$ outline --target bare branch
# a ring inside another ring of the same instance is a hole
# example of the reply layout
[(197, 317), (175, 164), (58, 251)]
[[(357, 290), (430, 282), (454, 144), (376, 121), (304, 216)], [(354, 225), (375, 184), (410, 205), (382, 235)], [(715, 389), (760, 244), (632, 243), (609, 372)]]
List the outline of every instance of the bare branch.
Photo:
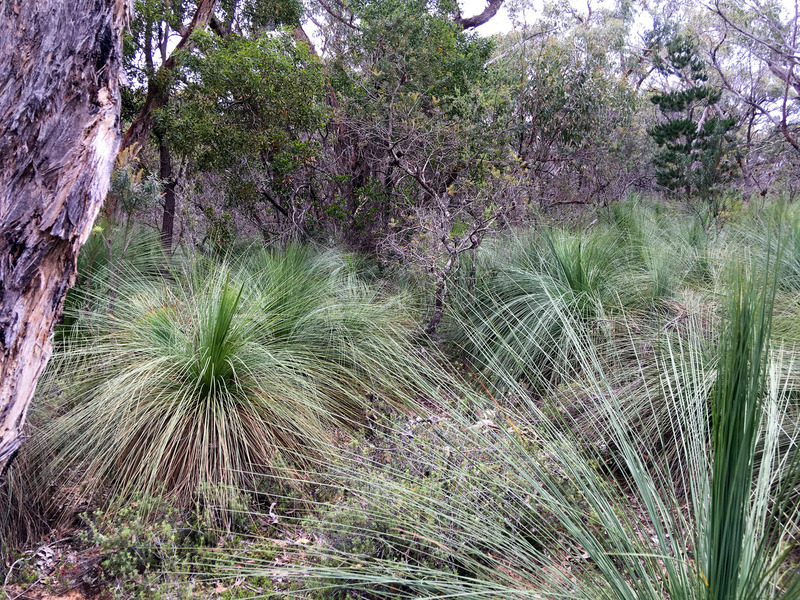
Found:
[(494, 17), (503, 4), (504, 0), (488, 0), (486, 8), (479, 14), (471, 17), (462, 17), (459, 11), (454, 20), (454, 23), (460, 26), (464, 29), (468, 29), (475, 28), (486, 23)]

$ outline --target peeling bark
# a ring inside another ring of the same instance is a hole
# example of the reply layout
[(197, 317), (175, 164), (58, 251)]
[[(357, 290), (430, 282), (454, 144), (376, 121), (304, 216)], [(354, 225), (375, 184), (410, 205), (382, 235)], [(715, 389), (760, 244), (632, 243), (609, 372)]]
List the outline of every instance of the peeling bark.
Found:
[(110, 174), (119, 144), (119, 77), (122, 32), (130, 11), (127, 0), (0, 0), (0, 354), (0, 473), (20, 446), (26, 413), (37, 382), (51, 353), (51, 335), (67, 290), (75, 278), (77, 252), (86, 239), (108, 189)]

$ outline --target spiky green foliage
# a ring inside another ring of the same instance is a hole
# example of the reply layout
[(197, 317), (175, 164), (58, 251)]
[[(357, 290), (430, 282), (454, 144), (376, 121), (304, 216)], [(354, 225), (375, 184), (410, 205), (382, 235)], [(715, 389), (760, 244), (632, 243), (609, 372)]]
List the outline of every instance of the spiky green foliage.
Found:
[(168, 261), (163, 252), (158, 236), (150, 232), (129, 232), (127, 236), (103, 220), (97, 223), (78, 257), (78, 271), (75, 284), (70, 290), (66, 299), (66, 318), (70, 318), (69, 314), (79, 309), (108, 309), (110, 290), (117, 288), (117, 276), (122, 272), (129, 278), (134, 275), (141, 278), (157, 275), (162, 264)]
[[(800, 213), (795, 205), (789, 205), (780, 199), (763, 209), (751, 208), (745, 212), (723, 232), (720, 251), (735, 256), (743, 258), (747, 254), (757, 257), (760, 262), (764, 262), (767, 256), (777, 257), (777, 275), (779, 292), (794, 294), (800, 290)], [(781, 252), (776, 252), (780, 246)]]
[(276, 464), (301, 466), (307, 458), (323, 454), (336, 428), (360, 420), (364, 395), (376, 394), (401, 403), (427, 384), (425, 368), (408, 341), (414, 332), (414, 321), (403, 305), (403, 298), (362, 282), (341, 257), (292, 248), (284, 252), (252, 252), (237, 261), (203, 259), (159, 277), (122, 276), (113, 309), (75, 311), (74, 335), (56, 351), (40, 400), (59, 414), (33, 440), (40, 457), (53, 455), (46, 478), (64, 482), (56, 500), (75, 502), (101, 490), (114, 504), (138, 495), (168, 493), (185, 506), (199, 491), (206, 502), (227, 507), (233, 497)]
[(707, 296), (713, 293), (718, 266), (708, 259), (708, 240), (701, 227), (689, 217), (631, 201), (615, 207), (605, 222), (588, 231), (534, 231), (511, 238), (501, 237), (481, 251), (475, 291), (463, 287), (454, 294), (453, 327), (455, 341), (467, 355), (488, 374), (499, 368), (508, 373), (537, 377), (554, 371), (547, 365), (551, 357), (566, 348), (570, 338), (563, 333), (562, 313), (572, 313), (585, 327), (584, 335), (593, 336), (597, 342), (608, 339), (614, 324), (629, 321), (632, 314), (636, 315), (631, 327), (657, 329), (685, 316), (688, 303), (697, 303), (687, 297), (687, 290), (698, 290)]
[(458, 330), (456, 341), (469, 356), (488, 372), (497, 369), (522, 377), (530, 365), (543, 365), (547, 357), (560, 350), (568, 340), (562, 333), (561, 312), (568, 312), (587, 322), (602, 314), (602, 302), (612, 293), (619, 260), (618, 247), (610, 237), (603, 232), (573, 235), (563, 231), (548, 231), (541, 234), (532, 232), (526, 236), (512, 240), (511, 259), (507, 258), (508, 247), (501, 243), (489, 250), (483, 258), (475, 294), (465, 289), (456, 300), (456, 312), (470, 324)]
[[(431, 425), (398, 427), (391, 440), (405, 435), (430, 440), (401, 464), (363, 469), (364, 452), (352, 454), (341, 469), (341, 489), (359, 509), (360, 517), (347, 524), (336, 519), (319, 534), (315, 548), (302, 547), (302, 566), (288, 570), (283, 562), (279, 573), (307, 583), (305, 593), (324, 598), (416, 598), (698, 598), (800, 598), (800, 577), (784, 561), (797, 533), (797, 505), (791, 501), (798, 482), (797, 374), (791, 348), (768, 348), (772, 289), (758, 273), (730, 283), (718, 357), (708, 357), (703, 319), (688, 318), (682, 335), (665, 335), (655, 356), (634, 339), (622, 350), (656, 366), (656, 376), (643, 376), (635, 401), (644, 403), (665, 399), (670, 426), (632, 431), (623, 415), (629, 399), (616, 388), (604, 351), (583, 334), (573, 312), (561, 311), (563, 334), (572, 340), (570, 360), (561, 362), (561, 382), (533, 397), (516, 384), (516, 375), (503, 373), (512, 402), (499, 404), (491, 423), (462, 406), (441, 411)], [(676, 467), (649, 452), (655, 441), (674, 448), (681, 458)], [(333, 540), (348, 532), (363, 541), (345, 552)], [(593, 420), (580, 419), (573, 408), (589, 399), (595, 407)], [(268, 566), (236, 567), (235, 574), (279, 574)], [(384, 446), (385, 438), (367, 445), (367, 457)]]
[(714, 269), (708, 258), (708, 238), (700, 223), (669, 206), (645, 204), (639, 201), (629, 201), (613, 206), (607, 218), (609, 227), (615, 232), (622, 247), (620, 251), (627, 259), (623, 266), (628, 272), (620, 276), (625, 280), (625, 289), (619, 290), (620, 296), (626, 304), (631, 304), (631, 300), (648, 299), (657, 304), (660, 300), (673, 300), (682, 287), (688, 285), (703, 289), (713, 282)]
[[(772, 576), (781, 566), (771, 554), (778, 539), (770, 539), (776, 528), (770, 521), (787, 517), (786, 506), (777, 498), (777, 503), (770, 508), (769, 490), (753, 488), (756, 448), (763, 414), (769, 364), (769, 339), (774, 289), (762, 289), (760, 295), (752, 283), (737, 285), (729, 301), (727, 318), (729, 322), (720, 343), (720, 360), (716, 385), (711, 401), (712, 440), (713, 459), (708, 516), (706, 568), (710, 598), (736, 598), (769, 597)], [(768, 459), (759, 466), (768, 480), (782, 477), (781, 468)]]

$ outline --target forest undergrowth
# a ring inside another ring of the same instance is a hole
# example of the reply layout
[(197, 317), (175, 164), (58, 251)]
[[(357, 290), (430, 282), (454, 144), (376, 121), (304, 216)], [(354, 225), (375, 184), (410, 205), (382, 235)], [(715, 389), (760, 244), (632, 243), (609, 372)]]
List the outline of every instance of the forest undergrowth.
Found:
[(599, 211), (591, 227), (540, 227), (488, 237), (472, 260), (464, 260), (453, 278), (439, 339), (422, 334), (431, 303), (417, 272), (393, 275), (366, 258), (307, 245), (265, 250), (256, 245), (222, 254), (161, 254), (157, 240), (140, 231), (125, 249), (90, 238), (56, 335), (54, 357), (39, 385), (26, 443), (11, 469), (0, 505), (7, 590), (48, 586), (119, 597), (235, 598), (285, 596), (313, 599), (420, 598), (799, 598), (800, 372), (800, 216), (795, 205), (778, 202), (725, 214), (713, 228), (667, 204), (630, 200)]

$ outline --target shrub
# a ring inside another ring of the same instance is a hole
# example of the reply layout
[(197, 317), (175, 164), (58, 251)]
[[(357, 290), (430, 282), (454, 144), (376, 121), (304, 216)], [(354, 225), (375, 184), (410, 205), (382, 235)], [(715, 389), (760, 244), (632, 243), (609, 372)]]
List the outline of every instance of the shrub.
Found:
[[(729, 284), (723, 332), (718, 348), (718, 367), (710, 393), (696, 356), (702, 352), (703, 334), (665, 340), (658, 377), (643, 380), (639, 401), (663, 397), (671, 429), (632, 431), (625, 416), (625, 402), (606, 370), (609, 363), (574, 324), (574, 315), (562, 314), (564, 334), (572, 338), (575, 366), (563, 365), (560, 384), (533, 396), (510, 374), (498, 373), (516, 399), (496, 417), (495, 427), (474, 429), (475, 415), (451, 406), (443, 419), (450, 423), (439, 444), (461, 450), (450, 460), (447, 481), (455, 483), (456, 492), (444, 497), (417, 493), (414, 480), (396, 468), (373, 489), (358, 495), (363, 515), (393, 514), (392, 531), (408, 531), (437, 551), (444, 549), (457, 570), (406, 558), (406, 553), (347, 556), (324, 539), (313, 549), (323, 566), (309, 566), (307, 557), (291, 574), (314, 588), (323, 577), (326, 589), (347, 589), (354, 597), (411, 598), (454, 596), (465, 598), (753, 598), (800, 598), (800, 574), (784, 563), (796, 534), (795, 490), (800, 478), (800, 424), (792, 417), (794, 371), (786, 372), (790, 351), (769, 348), (770, 318), (774, 288), (759, 282), (758, 274), (736, 278)], [(585, 395), (596, 403), (596, 436), (587, 444), (589, 422), (573, 419), (569, 409)], [(669, 443), (681, 459), (677, 470), (647, 452), (654, 438)], [(368, 539), (385, 539), (385, 529), (367, 519), (356, 535)], [(603, 467), (607, 446), (613, 446), (621, 467), (613, 472)], [(536, 520), (522, 522), (522, 529), (509, 526), (524, 513), (548, 517), (545, 528)], [(471, 493), (486, 492), (480, 503), (471, 502)], [(481, 476), (472, 478), (469, 469), (477, 463)], [(270, 573), (269, 566), (253, 567), (253, 572)], [(473, 451), (480, 461), (464, 461)]]
[(308, 458), (325, 452), (335, 428), (359, 421), (365, 396), (375, 393), (401, 403), (429, 384), (409, 342), (415, 323), (403, 307), (402, 299), (363, 283), (345, 268), (330, 268), (332, 257), (319, 257), (294, 247), (285, 253), (252, 253), (236, 261), (201, 259), (161, 276), (121, 278), (113, 309), (72, 311), (74, 335), (63, 343), (54, 356), (43, 390), (59, 415), (47, 423), (34, 442), (39, 456), (53, 455), (47, 478), (63, 481), (57, 502), (77, 503), (88, 498), (115, 503), (128, 501), (135, 495), (168, 493), (180, 505), (188, 505), (201, 488), (207, 490), (204, 501), (212, 507), (225, 508), (273, 464), (302, 466)]

